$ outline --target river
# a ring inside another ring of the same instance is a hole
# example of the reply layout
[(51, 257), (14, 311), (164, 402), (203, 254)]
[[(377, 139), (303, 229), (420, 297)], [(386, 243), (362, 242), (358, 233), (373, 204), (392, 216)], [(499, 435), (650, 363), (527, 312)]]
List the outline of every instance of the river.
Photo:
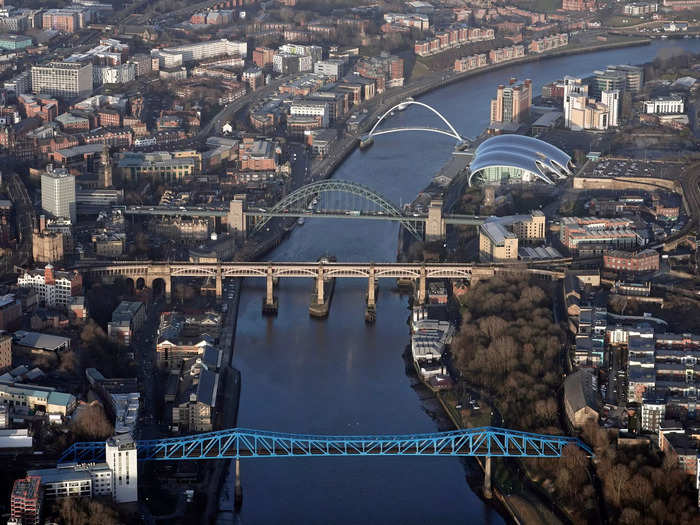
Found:
[[(414, 388), (415, 380), (407, 371), (402, 354), (409, 340), (407, 298), (394, 291), (394, 282), (380, 281), (376, 326), (366, 326), (363, 319), (365, 280), (338, 280), (328, 321), (310, 320), (308, 306), (312, 284), (310, 280), (284, 279), (276, 292), (279, 298), (279, 316), (265, 319), (260, 313), (265, 280), (246, 280), (241, 298), (233, 364), (242, 372), (242, 388), (238, 426), (288, 432), (330, 434), (420, 433), (437, 431), (437, 424)], [(240, 523), (503, 523), (503, 519), (469, 488), (464, 464), (455, 458), (401, 457), (328, 457), (246, 460), (241, 464), (244, 501), (239, 517)], [(489, 102), (498, 86), (510, 77), (531, 78), (537, 95), (542, 85), (568, 74), (584, 76), (609, 64), (624, 63), (639, 64), (653, 59), (660, 50), (680, 47), (700, 53), (700, 40), (658, 40), (649, 45), (533, 62), (471, 78), (419, 98), (444, 114), (464, 136), (477, 136), (488, 124)], [(377, 137), (374, 146), (365, 152), (355, 150), (335, 173), (335, 178), (366, 184), (397, 204), (411, 201), (448, 159), (454, 143), (438, 135), (407, 133)], [(398, 224), (375, 221), (309, 219), (269, 256), (270, 261), (311, 261), (326, 253), (336, 255), (339, 261), (394, 261), (396, 256)], [(394, 116), (390, 126), (439, 124), (436, 117), (415, 106)]]

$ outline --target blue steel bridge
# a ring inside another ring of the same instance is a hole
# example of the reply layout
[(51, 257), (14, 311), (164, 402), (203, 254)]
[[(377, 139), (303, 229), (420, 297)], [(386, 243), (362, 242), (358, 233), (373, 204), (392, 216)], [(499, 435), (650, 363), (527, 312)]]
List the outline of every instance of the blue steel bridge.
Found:
[[(358, 436), (335, 436), (294, 434), (239, 428), (192, 435), (136, 442), (139, 460), (185, 460), (336, 456), (455, 456), (534, 458), (560, 458), (566, 445), (576, 446), (592, 456), (592, 450), (579, 439), (574, 437), (537, 434), (494, 427), (481, 427), (444, 432), (424, 434)], [(105, 443), (101, 442), (79, 442), (72, 445), (62, 455), (58, 463), (104, 461)]]

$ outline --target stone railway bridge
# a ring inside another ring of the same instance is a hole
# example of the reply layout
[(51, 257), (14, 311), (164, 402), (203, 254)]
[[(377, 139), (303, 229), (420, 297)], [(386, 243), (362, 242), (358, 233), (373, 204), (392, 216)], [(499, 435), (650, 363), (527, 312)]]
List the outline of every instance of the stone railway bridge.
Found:
[(265, 305), (274, 305), (274, 284), (280, 277), (316, 279), (317, 301), (320, 305), (325, 303), (324, 291), (323, 280), (331, 278), (357, 278), (368, 279), (368, 305), (375, 306), (375, 286), (377, 279), (394, 279), (409, 280), (415, 283), (417, 301), (422, 304), (426, 298), (426, 279), (464, 279), (472, 282), (491, 277), (498, 272), (511, 271), (524, 271), (545, 279), (563, 279), (563, 270), (551, 270), (552, 266), (563, 266), (569, 264), (570, 258), (555, 261), (547, 260), (547, 267), (535, 264), (528, 268), (521, 265), (506, 264), (476, 265), (453, 263), (350, 263), (328, 262), (232, 262), (210, 263), (142, 261), (117, 262), (101, 265), (81, 265), (74, 267), (86, 277), (108, 281), (118, 277), (130, 279), (136, 284), (141, 280), (145, 286), (152, 288), (160, 279), (163, 284), (166, 297), (170, 297), (173, 277), (197, 277), (214, 280), (217, 299), (222, 296), (224, 278), (266, 278), (266, 292)]

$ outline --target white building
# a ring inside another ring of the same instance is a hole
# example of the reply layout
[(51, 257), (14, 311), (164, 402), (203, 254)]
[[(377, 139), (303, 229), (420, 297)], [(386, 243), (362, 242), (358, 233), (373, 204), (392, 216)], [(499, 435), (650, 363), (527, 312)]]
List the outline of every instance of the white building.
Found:
[(18, 287), (31, 289), (36, 292), (39, 300), (49, 307), (58, 307), (69, 308), (73, 297), (79, 296), (82, 291), (82, 278), (79, 273), (75, 271), (71, 272), (55, 271), (51, 264), (47, 264), (44, 269), (37, 269), (26, 271), (18, 278), (17, 283)]
[(99, 463), (81, 464), (70, 463), (58, 465), (54, 468), (27, 471), (29, 476), (40, 476), (45, 499), (54, 499), (66, 497), (85, 497), (112, 496), (113, 475), (107, 463)]
[(159, 49), (155, 49), (151, 51), (151, 56), (159, 59), (159, 67), (164, 68), (172, 68), (180, 66), (187, 63), (224, 55), (239, 55), (245, 58), (247, 55), (247, 43), (230, 41), (225, 39), (211, 41)]
[(106, 442), (106, 461), (113, 474), (112, 494), (114, 502), (119, 503), (135, 502), (138, 501), (137, 483), (138, 479), (137, 452), (136, 445), (131, 434), (121, 434), (109, 438)]
[(675, 95), (664, 97), (660, 97), (643, 102), (644, 108), (644, 112), (647, 114), (680, 114), (684, 113), (684, 101), (682, 96)]
[(588, 86), (582, 83), (580, 78), (565, 76), (564, 79), (564, 92), (563, 101), (565, 126), (567, 129), (571, 129), (571, 113), (578, 96), (588, 97)]
[(601, 91), (601, 102), (608, 107), (608, 127), (617, 127), (618, 125), (620, 94), (620, 90)]
[(32, 66), (31, 77), (32, 93), (69, 98), (89, 96), (93, 88), (93, 67), (91, 63), (60, 62), (51, 62), (45, 65)]
[(343, 76), (344, 66), (345, 62), (340, 59), (330, 59), (318, 61), (314, 65), (314, 73), (339, 79)]
[(75, 186), (75, 177), (69, 173), (64, 169), (54, 169), (52, 165), (47, 165), (47, 171), (41, 175), (41, 186), (42, 208), (49, 215), (56, 218), (65, 218), (70, 219), (72, 223), (76, 223), (77, 215), (76, 193)]
[(290, 106), (290, 115), (295, 116), (321, 116), (322, 127), (328, 127), (329, 123), (329, 118), (328, 103), (319, 101), (296, 100)]
[(129, 62), (127, 63), (115, 66), (96, 66), (93, 71), (94, 83), (96, 85), (107, 84), (123, 84), (135, 80), (137, 72), (137, 64)]

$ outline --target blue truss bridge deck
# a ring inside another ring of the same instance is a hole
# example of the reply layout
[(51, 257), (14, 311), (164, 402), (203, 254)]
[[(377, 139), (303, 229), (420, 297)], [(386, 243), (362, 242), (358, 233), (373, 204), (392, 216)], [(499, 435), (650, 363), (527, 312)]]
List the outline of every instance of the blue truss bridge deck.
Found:
[[(139, 460), (182, 460), (333, 456), (455, 456), (512, 457), (531, 458), (560, 457), (566, 445), (574, 445), (592, 456), (592, 452), (580, 439), (573, 437), (536, 434), (494, 427), (477, 428), (425, 434), (360, 436), (333, 436), (294, 434), (240, 428), (162, 439), (136, 441)], [(67, 449), (62, 455), (58, 462), (83, 462), (104, 460), (105, 442), (77, 442)]]

